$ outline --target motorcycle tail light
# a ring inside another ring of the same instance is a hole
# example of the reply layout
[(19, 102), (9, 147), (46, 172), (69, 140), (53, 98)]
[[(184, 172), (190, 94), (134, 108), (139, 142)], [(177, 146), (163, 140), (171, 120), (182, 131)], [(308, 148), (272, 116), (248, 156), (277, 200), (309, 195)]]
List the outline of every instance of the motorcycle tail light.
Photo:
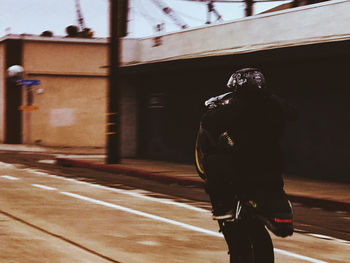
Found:
[(284, 219), (274, 218), (274, 221), (277, 223), (292, 223), (292, 219)]

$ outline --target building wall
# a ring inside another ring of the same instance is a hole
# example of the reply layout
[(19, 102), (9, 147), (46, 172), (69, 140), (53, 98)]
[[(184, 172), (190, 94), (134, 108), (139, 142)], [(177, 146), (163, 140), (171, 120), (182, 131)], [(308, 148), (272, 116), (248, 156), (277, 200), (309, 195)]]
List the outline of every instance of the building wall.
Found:
[[(350, 94), (348, 86), (348, 67), (350, 56), (346, 42), (343, 46), (344, 54), (340, 55), (328, 53), (329, 57), (323, 57), (321, 52), (317, 58), (304, 57), (296, 59), (292, 58), (299, 50), (288, 50), (290, 57), (283, 60), (275, 53), (270, 53), (274, 60), (265, 60), (253, 61), (247, 57), (246, 63), (260, 67), (266, 76), (267, 83), (274, 93), (286, 100), (298, 110), (299, 118), (296, 122), (287, 122), (286, 133), (283, 139), (283, 148), (285, 152), (285, 173), (290, 176), (297, 176), (328, 180), (336, 180), (350, 182), (350, 168), (348, 160), (350, 155), (350, 105), (348, 101)], [(201, 115), (206, 111), (202, 103), (212, 96), (227, 92), (226, 83), (234, 70), (243, 66), (236, 64), (237, 59), (233, 56), (231, 60), (232, 64), (221, 63), (221, 66), (211, 66), (208, 62), (208, 67), (200, 70), (194, 66), (188, 69), (170, 70), (161, 74), (156, 70), (143, 77), (143, 86), (144, 93), (139, 131), (143, 134), (140, 141), (141, 157), (193, 163), (193, 149)], [(152, 105), (156, 98), (162, 104)]]
[[(213, 56), (238, 54), (282, 47), (311, 44), (329, 41), (334, 41), (348, 39), (350, 38), (348, 27), (350, 20), (349, 14), (350, 10), (350, 2), (345, 0), (336, 0), (275, 12), (253, 16), (220, 24), (191, 29), (159, 36), (140, 39), (138, 44), (131, 50), (124, 44), (123, 55), (123, 64), (129, 64), (146, 63), (180, 59), (207, 57)], [(155, 45), (155, 40), (160, 41), (161, 45)], [(130, 52), (134, 53), (132, 56)]]
[(0, 142), (3, 142), (4, 140), (4, 125), (5, 107), (5, 81), (6, 77), (5, 54), (5, 44), (1, 43), (0, 44)]
[(119, 83), (121, 90), (122, 95), (121, 106), (121, 143), (121, 155), (124, 157), (136, 157), (138, 153), (138, 147), (139, 139), (138, 141), (139, 121), (139, 112), (138, 114), (139, 106), (139, 94), (137, 90), (137, 85), (133, 79), (127, 78), (123, 78)]
[(23, 132), (24, 139), (24, 143), (39, 143), (43, 145), (56, 146), (79, 146), (104, 147), (105, 143), (106, 106), (107, 78), (72, 76), (41, 76), (31, 75), (34, 78), (40, 79), (43, 93), (34, 95), (34, 105), (40, 106), (38, 110), (22, 113), (28, 117), (24, 121), (24, 127), (29, 127)]
[[(5, 121), (6, 110), (4, 105), (6, 104), (6, 64), (7, 58), (6, 43), (13, 41), (20, 43), (20, 48), (10, 56), (20, 57), (22, 62), (15, 62), (25, 67), (26, 79), (35, 79), (40, 80), (40, 86), (33, 86), (33, 105), (38, 107), (38, 110), (20, 111), (21, 121), (20, 135), (16, 135), (23, 144), (39, 144), (48, 146), (97, 147), (105, 147), (106, 139), (106, 133), (108, 93), (108, 44), (106, 39), (46, 38), (34, 36), (10, 35), (0, 39), (0, 142), (4, 142), (8, 122)], [(122, 79), (120, 83), (122, 91), (122, 140), (121, 151), (123, 156), (135, 157), (137, 153), (137, 120), (138, 112), (136, 87), (132, 79), (126, 81)], [(133, 50), (138, 44), (137, 39), (127, 41), (129, 53), (125, 56), (132, 60)], [(22, 86), (22, 105), (28, 105), (26, 88)], [(15, 106), (12, 113), (18, 113), (17, 107), (21, 104)]]
[(34, 104), (40, 108), (33, 111), (23, 111), (23, 142), (29, 144), (37, 143), (50, 146), (80, 146), (105, 147), (106, 110), (108, 81), (107, 76), (108, 50), (106, 44), (77, 43), (33, 41), (25, 41), (23, 55), (24, 66), (28, 79), (38, 79), (41, 83), (39, 87), (43, 92), (34, 91)]
[(121, 51), (122, 49), (121, 55), (121, 59), (122, 65), (126, 66), (129, 65), (138, 64), (140, 61), (140, 53), (141, 51), (140, 46), (141, 42), (140, 39), (138, 39), (124, 38), (121, 42)]
[(107, 76), (108, 70), (106, 66), (108, 65), (108, 48), (106, 44), (80, 43), (45, 41), (25, 41), (23, 56), (24, 64), (27, 74), (54, 74), (71, 76), (69, 75), (94, 76)]

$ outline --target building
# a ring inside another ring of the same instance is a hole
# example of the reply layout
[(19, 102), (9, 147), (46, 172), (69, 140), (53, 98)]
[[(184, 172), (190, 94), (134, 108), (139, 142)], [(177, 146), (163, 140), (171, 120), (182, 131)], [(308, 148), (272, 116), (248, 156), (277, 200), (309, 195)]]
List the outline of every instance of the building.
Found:
[(287, 9), (297, 7), (302, 6), (319, 3), (321, 2), (330, 1), (328, 0), (293, 0), (293, 1), (282, 4), (270, 9), (263, 12), (261, 13), (265, 13), (278, 11)]
[(300, 113), (300, 118), (297, 122), (288, 124), (284, 147), (287, 154), (287, 172), (292, 175), (329, 179), (350, 180), (348, 176), (350, 170), (347, 159), (350, 154), (350, 114), (348, 79), (348, 71), (350, 58), (349, 1), (335, 0), (258, 15), (221, 24), (136, 40), (124, 40), (123, 44), (134, 47), (123, 51), (124, 73), (124, 85), (135, 88), (139, 99), (138, 132), (138, 153), (141, 157), (192, 162), (193, 154), (193, 146), (200, 116), (203, 111), (203, 101), (213, 95), (226, 92), (226, 82), (233, 71), (241, 67), (253, 65), (261, 68), (265, 74), (269, 85), (276, 93), (296, 106)]
[[(1, 105), (0, 112), (0, 141), (8, 143), (42, 144), (52, 146), (84, 146), (105, 147), (105, 134), (106, 112), (108, 49), (106, 39), (80, 39), (57, 37), (44, 37), (25, 35), (8, 35), (0, 40), (0, 101)], [(10, 66), (16, 64), (21, 65), (25, 68), (26, 79), (40, 80), (40, 87), (33, 86), (34, 105), (38, 106), (38, 110), (22, 111), (18, 110), (19, 106), (26, 105), (26, 96), (25, 87), (9, 87), (6, 83), (6, 69)]]
[[(48, 37), (28, 35), (8, 35), (0, 39), (0, 142), (11, 143), (37, 144), (46, 146), (73, 147), (84, 147), (105, 148), (107, 126), (108, 58), (108, 48), (107, 39), (99, 39), (64, 37)], [(131, 134), (135, 134), (135, 108), (133, 104), (136, 100), (131, 101), (124, 91), (125, 98), (123, 102), (125, 113), (122, 118), (124, 132), (122, 152), (123, 156), (136, 156), (136, 142)], [(27, 94), (26, 87), (12, 86), (6, 81), (6, 74), (7, 68), (12, 65), (22, 65), (25, 70), (25, 79), (40, 80), (40, 86), (33, 86), (33, 105), (38, 109), (30, 110), (19, 110), (20, 106), (27, 105)]]

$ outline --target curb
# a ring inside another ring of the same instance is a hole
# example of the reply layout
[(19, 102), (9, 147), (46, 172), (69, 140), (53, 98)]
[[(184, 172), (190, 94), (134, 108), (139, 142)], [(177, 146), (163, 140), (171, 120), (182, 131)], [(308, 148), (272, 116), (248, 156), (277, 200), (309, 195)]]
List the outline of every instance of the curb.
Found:
[[(120, 173), (128, 175), (145, 179), (155, 180), (163, 183), (172, 184), (177, 184), (187, 186), (204, 187), (204, 182), (201, 178), (196, 179), (184, 178), (165, 174), (150, 172), (143, 170), (134, 168), (126, 167), (122, 165), (112, 165), (100, 164), (88, 161), (82, 160), (77, 160), (66, 158), (62, 158), (58, 157), (56, 160), (56, 164), (61, 166), (72, 167), (88, 168), (103, 171), (115, 173)], [(333, 199), (329, 199), (300, 195), (290, 194), (286, 193), (291, 202), (297, 202), (302, 203), (307, 206), (316, 206), (331, 210), (339, 210), (346, 211), (350, 212), (350, 202), (337, 200)]]
[(332, 199), (313, 197), (301, 195), (287, 194), (291, 202), (298, 202), (310, 207), (313, 206), (321, 207), (328, 210), (336, 211), (340, 210), (341, 211), (345, 211), (350, 212), (350, 202)]
[(179, 177), (166, 174), (156, 173), (134, 168), (126, 167), (122, 165), (109, 165), (94, 163), (89, 161), (79, 160), (75, 160), (67, 158), (56, 158), (56, 164), (59, 165), (69, 167), (73, 167), (88, 168), (107, 172), (127, 174), (127, 175), (147, 179), (156, 180), (165, 183), (172, 184), (172, 183), (186, 186), (190, 186), (203, 187), (205, 182), (200, 178), (196, 179), (192, 179)]

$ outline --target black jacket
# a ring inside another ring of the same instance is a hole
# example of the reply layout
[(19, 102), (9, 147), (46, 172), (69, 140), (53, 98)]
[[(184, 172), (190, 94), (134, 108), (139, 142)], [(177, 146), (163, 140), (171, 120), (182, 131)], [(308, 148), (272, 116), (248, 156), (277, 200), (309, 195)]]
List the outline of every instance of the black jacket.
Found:
[[(276, 96), (268, 94), (263, 95), (246, 97), (233, 97), (231, 103), (208, 110), (201, 118), (201, 127), (207, 131), (215, 145), (212, 151), (207, 153), (206, 167), (208, 168), (208, 177), (210, 177), (210, 173), (217, 173), (217, 171), (222, 171), (222, 163), (217, 162), (219, 156), (223, 156), (230, 162), (224, 169), (230, 176), (234, 176), (242, 178), (253, 177), (280, 177), (283, 170), (283, 156), (280, 144), (281, 139), (284, 134), (286, 120), (293, 120), (297, 118), (296, 112), (284, 102)], [(223, 147), (219, 136), (225, 132), (230, 136), (234, 144), (232, 147)]]

